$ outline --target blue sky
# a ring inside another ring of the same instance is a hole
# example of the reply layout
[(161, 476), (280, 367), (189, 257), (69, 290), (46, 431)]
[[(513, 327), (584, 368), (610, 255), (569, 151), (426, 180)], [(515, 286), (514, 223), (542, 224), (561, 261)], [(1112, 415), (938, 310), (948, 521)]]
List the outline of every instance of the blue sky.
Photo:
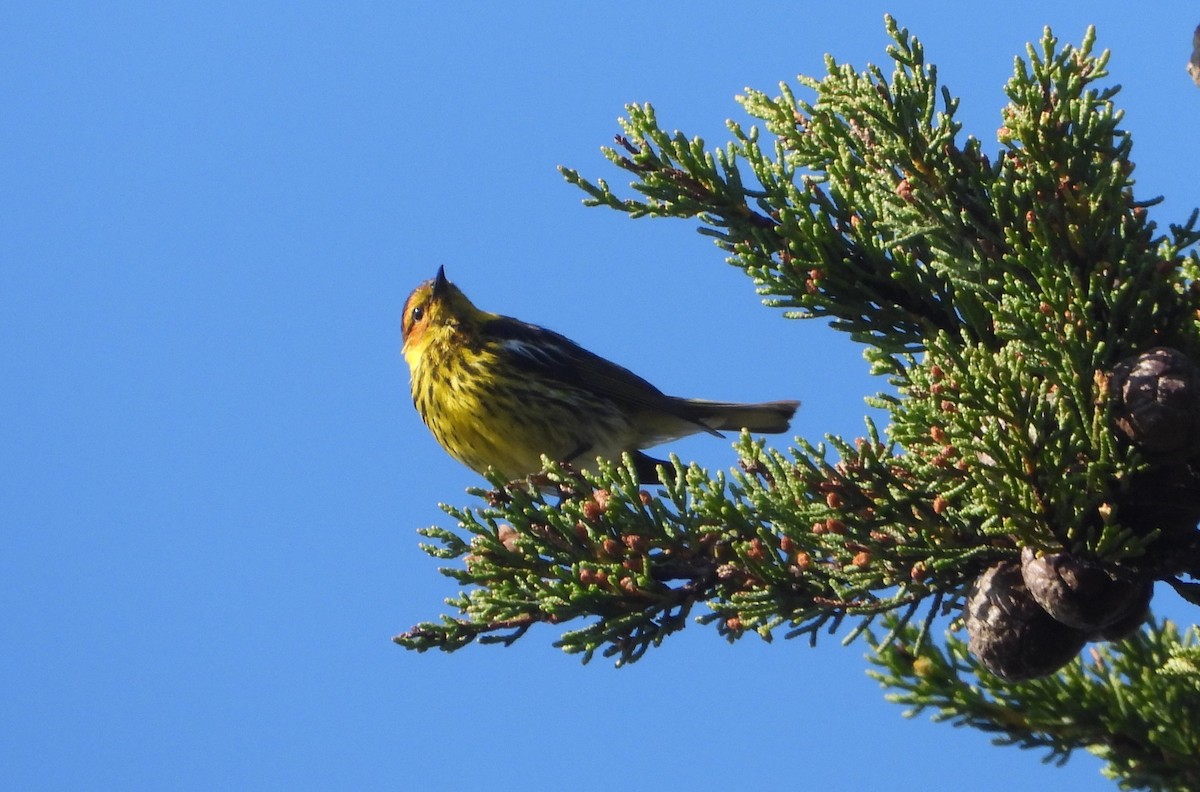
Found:
[[(864, 674), (863, 645), (744, 640), (732, 646), (696, 625), (626, 670), (562, 655), (550, 630), (534, 630), (514, 648), (472, 647), (453, 655), (407, 653), (390, 636), (438, 613), (455, 590), (417, 546), (417, 527), (448, 522), (436, 503), (463, 503), (480, 479), (440, 451), (412, 409), (399, 343), (399, 311), (409, 290), (441, 266), (480, 306), (551, 326), (678, 394), (719, 399), (803, 399), (795, 433), (859, 435), (871, 382), (858, 347), (816, 322), (789, 322), (759, 306), (750, 283), (685, 222), (633, 220), (588, 208), (555, 171), (559, 164), (624, 183), (599, 155), (627, 101), (652, 101), (664, 124), (722, 144), (735, 93), (821, 72), (824, 52), (860, 66), (885, 60), (884, 11), (920, 36), (944, 83), (963, 99), (959, 119), (991, 149), (1013, 57), (1049, 23), (1068, 42), (1096, 23), (1134, 136), (1139, 197), (1167, 196), (1152, 212), (1161, 224), (1183, 220), (1200, 199), (1194, 176), (1200, 94), (1184, 72), (1197, 15), (1194, 2), (1068, 8), (1028, 2), (950, 11), (930, 4), (588, 3), (516, 9), (499, 4), (279, 3), (9, 4), (0, 10), (0, 218), (0, 523), (1, 647), (0, 786), (13, 789), (550, 789), (653, 788), (947, 789), (1006, 790), (1041, 784), (1067, 790), (1111, 789), (1086, 755), (1061, 770), (1041, 767), (1035, 754), (991, 747), (985, 735), (903, 718)], [(700, 437), (668, 449), (717, 469), (736, 462), (728, 442)], [(1159, 591), (1160, 612), (1192, 615)]]

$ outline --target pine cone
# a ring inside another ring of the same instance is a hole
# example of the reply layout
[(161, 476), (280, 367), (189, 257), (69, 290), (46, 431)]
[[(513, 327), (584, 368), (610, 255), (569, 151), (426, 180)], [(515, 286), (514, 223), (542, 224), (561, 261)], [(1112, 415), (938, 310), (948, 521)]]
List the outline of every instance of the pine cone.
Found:
[(1150, 459), (1157, 461), (1177, 461), (1195, 455), (1200, 437), (1200, 370), (1178, 350), (1161, 347), (1124, 359), (1113, 369), (1110, 390), (1116, 402), (1113, 409), (1113, 418), (1118, 429)]
[(996, 564), (984, 572), (973, 584), (967, 596), (965, 621), (969, 636), (969, 649), (990, 672), (1003, 679), (1014, 681), (1050, 675), (1074, 658), (1088, 640), (1087, 633), (1061, 623), (1053, 618), (1034, 600), (1023, 580), (1021, 563), (1007, 561)]
[(1120, 641), (1138, 630), (1146, 620), (1149, 614), (1149, 608), (1153, 592), (1153, 581), (1147, 581), (1145, 587), (1138, 592), (1140, 600), (1132, 599), (1128, 602), (1125, 615), (1106, 626), (1090, 634), (1089, 639), (1093, 641)]
[(1024, 584), (1038, 605), (1060, 623), (1095, 635), (1118, 622), (1136, 617), (1135, 626), (1144, 619), (1153, 589), (1153, 582), (1067, 553), (1047, 554), (1039, 557), (1031, 547), (1022, 550), (1021, 567)]

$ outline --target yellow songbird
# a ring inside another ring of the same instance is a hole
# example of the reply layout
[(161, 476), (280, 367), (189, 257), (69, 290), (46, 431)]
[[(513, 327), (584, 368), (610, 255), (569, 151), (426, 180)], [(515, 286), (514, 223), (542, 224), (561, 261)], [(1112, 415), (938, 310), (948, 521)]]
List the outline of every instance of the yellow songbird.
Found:
[(800, 402), (789, 400), (746, 404), (671, 397), (628, 370), (590, 352), (561, 335), (538, 326), (477, 309), (439, 268), (436, 277), (419, 285), (405, 302), (402, 320), (403, 353), (411, 374), (413, 404), (441, 446), (452, 456), (480, 474), (492, 468), (511, 480), (541, 471), (541, 456), (587, 468), (598, 457), (618, 461), (623, 451), (633, 454), (641, 482), (658, 483), (656, 465), (664, 464), (639, 450), (701, 431), (716, 435), (722, 430), (774, 433), (786, 431)]

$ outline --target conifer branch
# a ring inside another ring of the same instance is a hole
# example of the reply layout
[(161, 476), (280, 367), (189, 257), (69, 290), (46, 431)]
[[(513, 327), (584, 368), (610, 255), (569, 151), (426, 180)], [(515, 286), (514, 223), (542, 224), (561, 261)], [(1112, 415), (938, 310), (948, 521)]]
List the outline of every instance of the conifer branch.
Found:
[[(1132, 146), (1090, 29), (1079, 46), (1061, 45), (1049, 30), (1016, 64), (992, 152), (954, 120), (960, 101), (941, 85), (919, 42), (889, 18), (891, 73), (873, 66), (859, 72), (828, 58), (822, 79), (803, 77), (774, 96), (748, 89), (739, 103), (761, 127), (728, 122), (732, 140), (720, 149), (661, 127), (651, 105), (631, 105), (606, 159), (633, 178), (631, 198), (564, 167), (563, 176), (588, 194), (585, 203), (643, 217), (689, 218), (753, 279), (766, 303), (796, 318), (822, 317), (863, 345), (875, 372), (888, 377), (891, 389), (868, 400), (889, 414), (885, 434), (868, 421), (864, 438), (831, 437), (778, 452), (745, 435), (736, 444), (741, 466), (727, 475), (674, 461), (656, 492), (640, 490), (632, 460), (581, 474), (551, 463), (536, 482), (493, 482), (471, 507), (444, 506), (458, 529), (428, 528), (428, 553), (462, 563), (441, 571), (467, 588), (450, 603), (460, 615), (420, 625), (395, 639), (409, 648), (454, 650), (472, 641), (510, 643), (541, 622), (567, 628), (556, 645), (589, 660), (597, 650), (623, 664), (638, 659), (696, 614), (730, 642), (752, 633), (766, 640), (842, 631), (847, 641), (882, 622), (889, 636), (875, 643), (879, 677), (912, 707), (936, 707), (943, 719), (997, 732), (1006, 742), (1045, 749), (1056, 762), (1082, 746), (1102, 755), (1124, 784), (1159, 790), (1196, 787), (1194, 716), (1160, 735), (1140, 721), (1163, 696), (1195, 704), (1196, 636), (1160, 624), (1120, 641), (1143, 620), (1157, 580), (1194, 602), (1200, 597), (1200, 254), (1199, 212), (1161, 232), (1148, 213), (1159, 201), (1134, 196)], [(931, 626), (960, 612), (971, 641), (931, 639)], [(1076, 662), (1050, 677), (1091, 641), (1092, 664)]]
[(1051, 677), (1014, 684), (995, 677), (974, 660), (962, 640), (951, 634), (942, 649), (926, 643), (917, 648), (915, 630), (903, 629), (889, 641), (873, 641), (872, 676), (893, 692), (886, 698), (907, 707), (906, 718), (932, 709), (934, 719), (993, 733), (997, 744), (1044, 751), (1046, 762), (1065, 763), (1074, 751), (1084, 748), (1107, 762), (1105, 776), (1122, 780), (1122, 788), (1185, 792), (1200, 787), (1200, 702), (1198, 633), (1194, 627), (1182, 635), (1171, 622), (1155, 623), (1120, 642), (1098, 646)]

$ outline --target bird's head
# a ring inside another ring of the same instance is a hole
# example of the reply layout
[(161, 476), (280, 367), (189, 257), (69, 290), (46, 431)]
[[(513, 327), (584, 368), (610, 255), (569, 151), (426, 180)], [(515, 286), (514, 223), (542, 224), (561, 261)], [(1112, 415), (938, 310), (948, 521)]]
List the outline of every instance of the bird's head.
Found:
[(446, 279), (443, 266), (439, 268), (435, 278), (422, 283), (410, 294), (403, 308), (402, 321), (403, 350), (406, 355), (415, 354), (432, 341), (453, 332), (467, 330), (483, 315), (458, 288)]

